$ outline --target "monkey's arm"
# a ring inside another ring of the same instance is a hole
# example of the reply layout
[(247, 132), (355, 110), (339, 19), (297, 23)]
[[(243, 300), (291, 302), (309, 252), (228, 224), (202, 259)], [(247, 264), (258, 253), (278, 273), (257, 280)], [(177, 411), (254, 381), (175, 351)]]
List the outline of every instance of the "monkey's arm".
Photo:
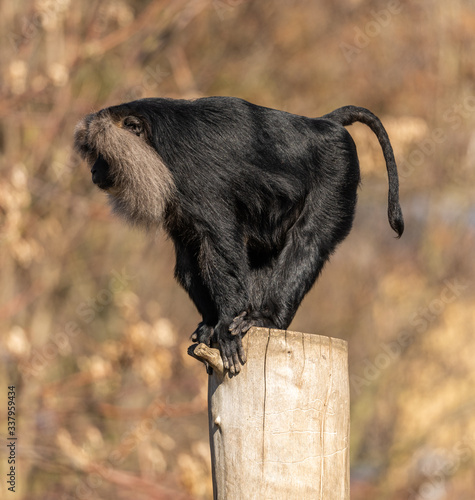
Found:
[(203, 319), (191, 337), (194, 342), (203, 343), (209, 346), (214, 332), (214, 327), (218, 321), (218, 313), (209, 292), (202, 279), (196, 256), (198, 252), (197, 248), (189, 245), (185, 245), (180, 239), (173, 238), (174, 242), (176, 255), (175, 278), (187, 292), (201, 315)]
[(202, 236), (198, 260), (201, 278), (218, 312), (218, 320), (214, 328), (214, 335), (218, 343), (223, 360), (224, 367), (234, 374), (240, 371), (241, 362), (245, 364), (246, 358), (242, 345), (240, 335), (232, 335), (229, 329), (231, 323), (236, 315), (248, 306), (248, 285), (249, 273), (247, 261), (244, 251), (244, 246), (238, 244), (239, 238), (225, 237), (211, 233)]

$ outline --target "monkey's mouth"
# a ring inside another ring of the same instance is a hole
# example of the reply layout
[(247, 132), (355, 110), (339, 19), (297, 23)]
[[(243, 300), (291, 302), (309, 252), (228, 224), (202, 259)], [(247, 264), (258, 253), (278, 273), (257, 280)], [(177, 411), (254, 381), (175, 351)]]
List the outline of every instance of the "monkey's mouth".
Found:
[(101, 189), (106, 191), (113, 187), (114, 185), (113, 179), (109, 175), (105, 175), (99, 170), (93, 166), (91, 169), (92, 182)]

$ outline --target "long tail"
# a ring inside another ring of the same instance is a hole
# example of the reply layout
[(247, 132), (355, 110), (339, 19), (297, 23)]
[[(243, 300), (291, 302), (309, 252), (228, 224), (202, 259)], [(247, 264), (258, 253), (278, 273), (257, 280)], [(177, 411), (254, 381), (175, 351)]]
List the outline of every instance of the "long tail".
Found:
[(404, 228), (404, 222), (399, 200), (399, 187), (397, 167), (395, 160), (393, 150), (387, 132), (378, 117), (365, 108), (353, 106), (345, 106), (331, 112), (321, 117), (327, 119), (345, 126), (351, 125), (355, 122), (360, 122), (365, 124), (374, 132), (378, 139), (382, 149), (386, 163), (389, 184), (388, 201), (388, 217), (391, 228), (398, 234), (398, 239), (403, 234)]

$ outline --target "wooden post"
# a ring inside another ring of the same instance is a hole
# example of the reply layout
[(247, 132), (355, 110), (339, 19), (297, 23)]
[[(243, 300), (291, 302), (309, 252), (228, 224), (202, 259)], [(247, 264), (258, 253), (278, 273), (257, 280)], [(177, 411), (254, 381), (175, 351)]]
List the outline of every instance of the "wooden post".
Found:
[(214, 498), (218, 500), (311, 500), (349, 500), (349, 387), (347, 357), (347, 343), (342, 340), (310, 334), (262, 328), (252, 328), (243, 339), (247, 360), (240, 374), (233, 376), (222, 372), (222, 363), (218, 352), (201, 344), (194, 349), (194, 356), (206, 360), (215, 370), (209, 377), (208, 409), (214, 492)]

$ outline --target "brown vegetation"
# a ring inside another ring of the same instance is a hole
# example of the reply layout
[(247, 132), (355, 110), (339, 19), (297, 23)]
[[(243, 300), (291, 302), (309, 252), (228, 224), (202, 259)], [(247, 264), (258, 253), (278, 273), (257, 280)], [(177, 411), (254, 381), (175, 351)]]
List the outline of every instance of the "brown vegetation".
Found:
[[(473, 365), (475, 313), (473, 252), (475, 240), (475, 69), (475, 9), (472, 2), (360, 1), (132, 0), (114, 1), (27, 0), (0, 3), (0, 141), (1, 163), (0, 192), (0, 379), (5, 401), (0, 405), (1, 425), (0, 477), (6, 478), (7, 386), (16, 386), (17, 474), (16, 499), (178, 499), (211, 497), (204, 368), (185, 353), (198, 317), (190, 301), (173, 281), (173, 253), (163, 235), (144, 235), (112, 217), (104, 196), (91, 184), (88, 170), (71, 151), (74, 124), (85, 114), (116, 103), (147, 96), (191, 97), (232, 94), (264, 105), (310, 116), (322, 115), (345, 103), (366, 106), (382, 118), (392, 139), (401, 174), (401, 201), (407, 228), (402, 240), (394, 240), (386, 218), (387, 177), (377, 140), (362, 125), (350, 128), (359, 150), (363, 179), (355, 226), (306, 300), (292, 325), (293, 329), (344, 338), (350, 342), (350, 374), (352, 394), (352, 499), (440, 500), (473, 498), (475, 443), (475, 370)], [(2, 478), (0, 489), (6, 498), (6, 481)]]

